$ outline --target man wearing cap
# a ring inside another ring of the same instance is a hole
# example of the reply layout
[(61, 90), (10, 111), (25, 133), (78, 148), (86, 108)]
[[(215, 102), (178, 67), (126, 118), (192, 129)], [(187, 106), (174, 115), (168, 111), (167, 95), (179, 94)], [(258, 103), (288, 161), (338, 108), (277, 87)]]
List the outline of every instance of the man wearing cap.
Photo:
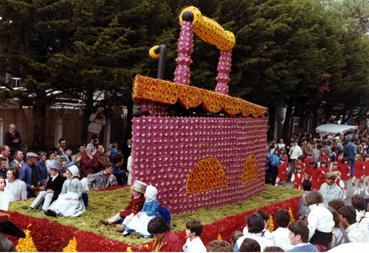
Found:
[(28, 198), (32, 197), (36, 197), (36, 193), (40, 184), (40, 176), (37, 168), (35, 164), (38, 157), (37, 153), (29, 152), (26, 155), (26, 162), (22, 167), (20, 170), (19, 175), (19, 179), (25, 182), (27, 187), (27, 192)]
[(335, 172), (329, 172), (327, 173), (326, 174), (326, 182), (323, 184), (321, 186), (319, 191), (322, 195), (324, 199), (324, 203), (325, 207), (328, 207), (328, 203), (332, 200), (335, 199), (339, 199), (344, 200), (343, 197), (343, 191), (335, 182), (337, 175)]
[(52, 202), (57, 199), (61, 191), (65, 178), (60, 175), (61, 163), (53, 159), (50, 163), (49, 167), (50, 171), (50, 175), (47, 181), (47, 183), (44, 191), (39, 192), (36, 199), (34, 200), (29, 209), (30, 210), (37, 208), (43, 201), (42, 210), (46, 211)]
[(121, 220), (121, 219), (125, 219), (124, 220), (122, 225), (118, 225), (118, 231), (121, 232), (125, 230), (126, 224), (127, 224), (131, 221), (135, 214), (137, 214), (142, 208), (144, 204), (145, 200), (144, 194), (146, 190), (147, 185), (143, 182), (135, 179), (134, 183), (131, 188), (131, 199), (127, 206), (117, 214), (106, 220), (100, 220), (101, 223), (105, 225), (109, 225), (117, 222)]

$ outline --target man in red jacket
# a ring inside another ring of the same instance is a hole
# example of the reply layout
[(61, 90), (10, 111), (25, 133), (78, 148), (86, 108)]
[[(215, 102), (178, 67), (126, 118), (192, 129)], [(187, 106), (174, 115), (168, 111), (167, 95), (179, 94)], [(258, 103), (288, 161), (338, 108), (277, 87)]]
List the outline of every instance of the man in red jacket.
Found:
[(170, 227), (169, 226), (162, 217), (154, 217), (148, 224), (148, 232), (152, 234), (155, 239), (153, 244), (152, 247), (151, 251), (156, 252), (181, 252), (183, 251), (182, 246), (184, 243), (174, 232), (170, 231)]

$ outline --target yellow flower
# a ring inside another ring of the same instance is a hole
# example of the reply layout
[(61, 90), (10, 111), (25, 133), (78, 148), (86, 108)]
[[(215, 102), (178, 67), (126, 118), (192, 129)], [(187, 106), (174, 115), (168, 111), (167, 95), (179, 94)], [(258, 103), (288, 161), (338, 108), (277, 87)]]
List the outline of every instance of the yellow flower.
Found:
[(72, 240), (70, 240), (68, 244), (63, 250), (63, 252), (77, 252), (77, 242), (75, 237), (73, 237)]
[(29, 227), (30, 229), (31, 224), (29, 224), (27, 228), (24, 232), (26, 236), (27, 237), (19, 239), (18, 243), (16, 247), (16, 250), (19, 252), (39, 252), (34, 244), (33, 240), (30, 234)]

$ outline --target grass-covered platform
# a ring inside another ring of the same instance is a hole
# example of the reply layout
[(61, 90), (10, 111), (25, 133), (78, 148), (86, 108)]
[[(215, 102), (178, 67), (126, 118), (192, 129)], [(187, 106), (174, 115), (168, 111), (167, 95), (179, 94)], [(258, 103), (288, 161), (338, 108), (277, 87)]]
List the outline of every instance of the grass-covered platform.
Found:
[[(86, 212), (82, 216), (74, 218), (55, 218), (46, 216), (38, 211), (26, 211), (33, 199), (12, 203), (10, 207), (10, 211), (15, 211), (25, 215), (37, 218), (45, 218), (66, 225), (73, 226), (80, 230), (89, 231), (103, 236), (112, 239), (124, 242), (130, 245), (136, 245), (144, 243), (151, 239), (134, 238), (129, 236), (124, 238), (120, 233), (115, 231), (115, 226), (105, 226), (100, 224), (99, 220), (103, 218), (107, 218), (121, 210), (127, 203), (130, 197), (130, 192), (129, 188), (121, 188), (113, 190), (96, 192), (94, 191), (89, 192), (89, 205)], [(171, 227), (173, 231), (184, 231), (186, 221), (193, 218), (201, 220), (205, 224), (210, 224), (218, 220), (231, 216), (244, 213), (248, 211), (266, 206), (296, 197), (301, 195), (303, 191), (299, 191), (288, 188), (268, 186), (265, 191), (247, 200), (231, 204), (227, 206), (208, 209), (208, 208), (199, 209), (195, 213), (178, 215), (173, 215)]]

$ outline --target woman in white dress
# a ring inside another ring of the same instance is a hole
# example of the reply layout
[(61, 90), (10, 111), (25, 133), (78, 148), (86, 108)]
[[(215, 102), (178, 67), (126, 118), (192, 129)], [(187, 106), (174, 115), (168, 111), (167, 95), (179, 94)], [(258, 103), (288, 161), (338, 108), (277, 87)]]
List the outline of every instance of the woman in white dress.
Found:
[(13, 169), (9, 169), (8, 168), (6, 176), (7, 174), (6, 186), (4, 191), (9, 194), (10, 198), (11, 198), (10, 201), (26, 200), (27, 198), (27, 190), (25, 182), (21, 180), (17, 179), (18, 175), (18, 170), (14, 168)]
[(8, 211), (8, 208), (10, 200), (10, 195), (9, 197), (8, 193), (4, 192), (5, 186), (6, 186), (6, 182), (5, 178), (1, 177), (0, 178), (0, 210), (7, 211)]
[(82, 198), (82, 185), (78, 178), (78, 173), (79, 175), (78, 168), (74, 165), (67, 168), (66, 173), (67, 178), (64, 183), (60, 194), (57, 200), (53, 202), (49, 208), (45, 213), (47, 215), (56, 217), (57, 216), (72, 217), (76, 217), (81, 215), (85, 211), (85, 207)]

